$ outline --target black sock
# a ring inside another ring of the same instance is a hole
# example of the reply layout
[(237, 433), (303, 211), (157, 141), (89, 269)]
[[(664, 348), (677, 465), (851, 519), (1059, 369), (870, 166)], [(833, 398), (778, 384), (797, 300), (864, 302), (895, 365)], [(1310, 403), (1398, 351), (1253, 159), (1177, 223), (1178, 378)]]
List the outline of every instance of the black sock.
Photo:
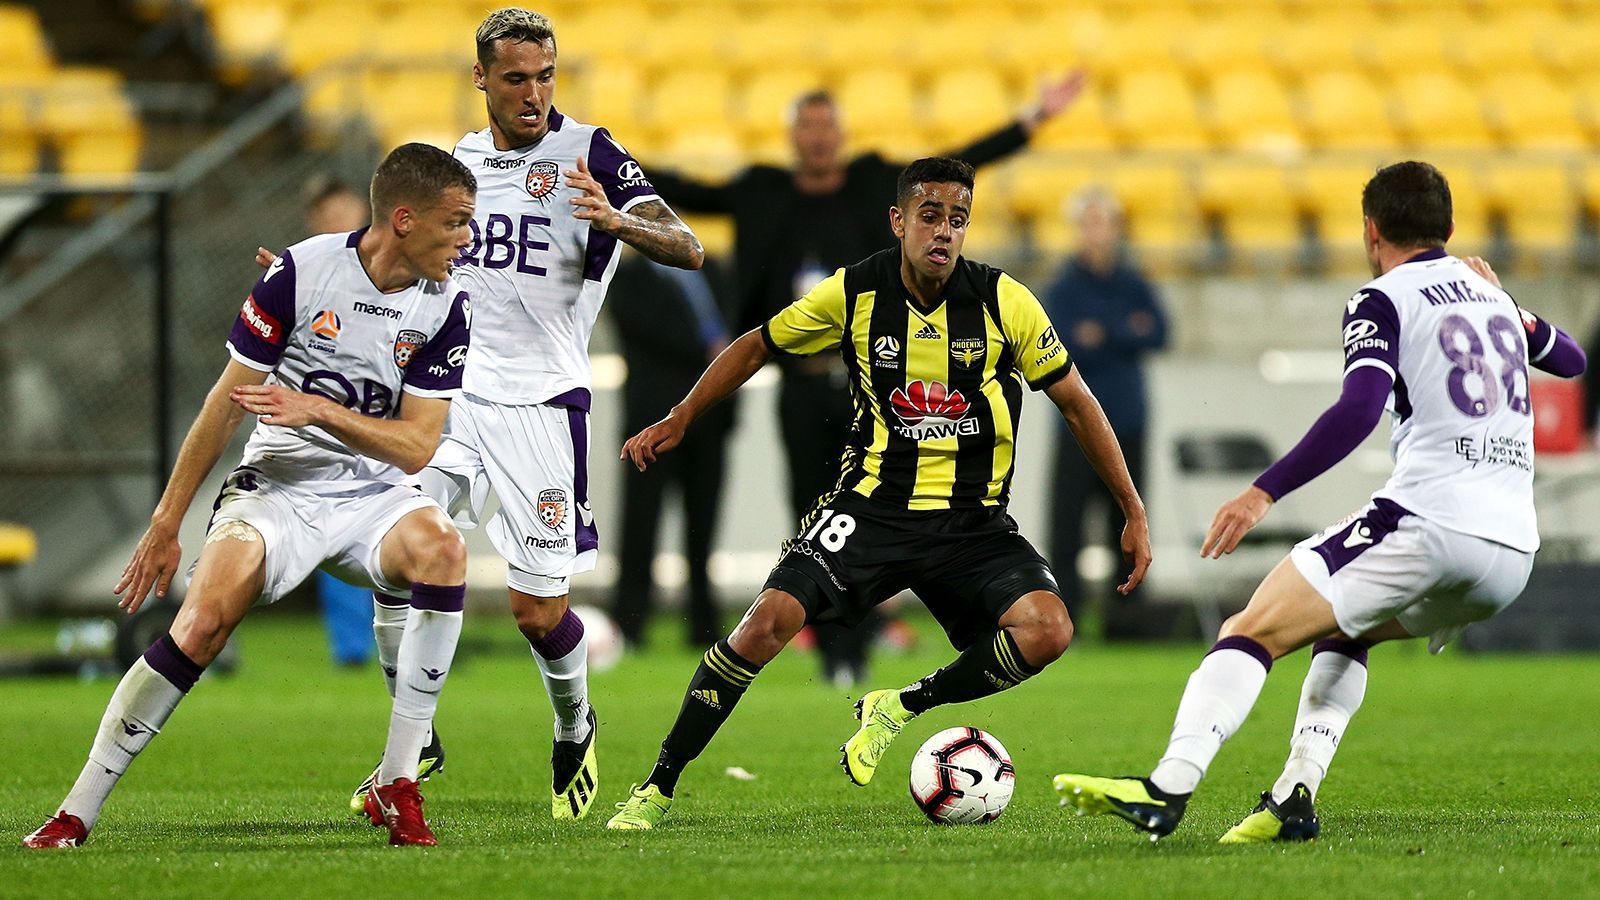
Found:
[(1015, 641), (1005, 629), (999, 629), (991, 639), (978, 642), (961, 653), (956, 660), (900, 692), (900, 699), (907, 711), (918, 714), (936, 706), (979, 699), (1010, 688), (1043, 670), (1031, 666), (1024, 661)]
[(662, 746), (660, 756), (646, 783), (655, 785), (665, 795), (671, 798), (683, 767), (700, 755), (732, 710), (761, 668), (737, 655), (724, 638), (707, 651), (690, 682), (679, 714)]

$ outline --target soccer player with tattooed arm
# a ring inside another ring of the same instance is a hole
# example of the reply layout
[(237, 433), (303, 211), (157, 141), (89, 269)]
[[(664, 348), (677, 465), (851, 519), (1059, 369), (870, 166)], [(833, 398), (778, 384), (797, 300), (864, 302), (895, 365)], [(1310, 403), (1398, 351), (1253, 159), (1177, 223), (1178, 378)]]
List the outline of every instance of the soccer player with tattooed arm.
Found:
[(432, 457), (461, 380), (468, 344), (468, 295), (450, 277), (452, 260), (468, 245), (477, 185), (469, 169), (438, 148), (407, 143), (386, 156), (371, 181), (372, 226), (353, 233), (315, 236), (289, 248), (258, 278), (226, 341), (230, 358), (184, 441), (152, 521), (114, 590), (129, 613), (137, 611), (151, 590), (165, 598), (182, 560), (177, 531), (199, 488), (247, 414), (258, 418), (241, 463), (223, 482), (176, 621), (125, 674), (110, 700), (82, 773), (52, 819), (22, 842), (29, 848), (75, 847), (86, 840), (114, 786), (167, 721), (252, 607), (275, 602), (319, 568), (394, 597), (410, 609), (397, 645), (389, 735), (380, 766), (362, 801), (374, 823), (387, 826), (391, 845), (432, 845), (437, 842), (422, 814), (418, 765), (461, 630), (466, 562), (464, 541), (441, 507), (419, 488), (415, 476)]
[(1018, 685), (1063, 655), (1074, 633), (1053, 574), (1007, 513), (1024, 387), (1043, 392), (1055, 403), (1127, 518), (1120, 543), (1133, 568), (1123, 593), (1140, 583), (1151, 560), (1145, 511), (1103, 411), (1076, 371), (1035, 295), (1002, 271), (960, 257), (973, 202), (973, 168), (955, 159), (926, 157), (903, 170), (888, 218), (899, 244), (839, 270), (718, 356), (687, 397), (662, 420), (625, 442), (622, 454), (642, 469), (676, 446), (693, 422), (775, 357), (838, 352), (848, 369), (855, 413), (838, 483), (818, 501), (784, 548), (761, 593), (734, 631), (705, 652), (652, 772), (607, 824), (614, 829), (653, 829), (667, 813), (683, 768), (700, 754), (758, 674), (808, 622), (855, 622), (900, 590), (912, 589), (940, 622), (960, 656), (904, 690), (869, 691), (854, 707), (861, 724), (840, 750), (847, 778), (864, 787), (906, 723), (938, 705), (976, 700)]

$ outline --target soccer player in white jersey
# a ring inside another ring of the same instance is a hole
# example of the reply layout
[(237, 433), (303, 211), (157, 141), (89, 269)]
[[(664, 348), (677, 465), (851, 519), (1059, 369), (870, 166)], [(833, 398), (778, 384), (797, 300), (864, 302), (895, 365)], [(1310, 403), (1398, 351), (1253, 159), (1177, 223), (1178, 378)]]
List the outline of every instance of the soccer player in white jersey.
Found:
[(115, 783), (168, 719), (253, 605), (273, 603), (319, 567), (400, 598), (412, 609), (398, 642), (391, 722), (380, 774), (367, 797), (368, 808), (398, 846), (436, 844), (422, 813), (416, 769), (460, 633), (465, 585), (465, 543), (438, 503), (421, 491), (413, 477), (433, 455), (462, 376), (468, 345), (468, 295), (450, 278), (451, 262), (469, 242), (476, 183), (466, 167), (438, 148), (409, 143), (388, 154), (371, 181), (372, 228), (318, 236), (290, 247), (259, 277), (226, 341), (230, 360), (191, 427), (152, 520), (115, 589), (128, 613), (136, 612), (151, 588), (164, 598), (180, 563), (179, 524), (247, 412), (259, 418), (240, 465), (224, 482), (175, 624), (128, 671), (112, 696), (84, 768), (57, 815), (22, 842), (31, 848), (76, 847), (86, 839)]
[[(474, 83), (485, 93), (489, 127), (461, 139), (453, 154), (477, 175), (479, 190), (470, 246), (457, 262), (456, 275), (472, 294), (478, 328), (469, 352), (462, 398), (452, 409), (443, 444), (423, 475), (424, 487), (450, 510), (461, 527), (474, 527), (491, 490), (500, 509), (487, 524), (488, 537), (507, 562), (511, 612), (532, 650), (554, 711), (551, 812), (555, 819), (582, 819), (594, 799), (598, 776), (594, 747), (595, 718), (588, 704), (583, 624), (567, 607), (570, 578), (594, 567), (598, 541), (588, 497), (587, 453), (591, 379), (588, 342), (623, 242), (659, 263), (691, 269), (701, 266), (704, 252), (693, 234), (657, 195), (639, 165), (605, 129), (577, 121), (554, 109), (557, 39), (546, 16), (509, 7), (492, 12), (477, 29)], [(379, 596), (379, 619), (391, 601)]]
[(1365, 248), (1375, 278), (1345, 302), (1343, 340), (1346, 363), (1341, 396), (1289, 453), (1218, 510), (1200, 551), (1205, 558), (1231, 553), (1278, 499), (1326, 471), (1356, 448), (1387, 411), (1392, 415), (1393, 474), (1363, 509), (1301, 543), (1266, 577), (1244, 610), (1224, 623), (1218, 640), (1187, 682), (1167, 749), (1148, 778), (1057, 775), (1054, 787), (1082, 813), (1115, 813), (1156, 839), (1172, 832), (1221, 744), (1237, 731), (1255, 702), (1274, 659), (1314, 643), (1285, 769), (1252, 813), (1221, 838), (1226, 843), (1309, 840), (1320, 832), (1313, 799), (1367, 685), (1367, 649), (1380, 641), (1426, 637), (1436, 653), (1468, 624), (1491, 617), (1511, 603), (1526, 585), (1539, 544), (1532, 493), (1534, 451), (1528, 364), (1561, 377), (1579, 376), (1587, 366), (1583, 352), (1569, 336), (1515, 303), (1483, 260), (1451, 257), (1443, 248), (1453, 229), (1451, 198), (1445, 176), (1426, 162), (1403, 162), (1380, 169), (1363, 189)]

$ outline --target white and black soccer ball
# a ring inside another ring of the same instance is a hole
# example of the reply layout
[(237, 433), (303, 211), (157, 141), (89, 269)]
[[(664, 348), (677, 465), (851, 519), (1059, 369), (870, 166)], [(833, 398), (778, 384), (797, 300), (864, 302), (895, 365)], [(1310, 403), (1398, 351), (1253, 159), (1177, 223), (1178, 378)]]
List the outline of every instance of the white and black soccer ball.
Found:
[(987, 823), (998, 818), (1008, 805), (1014, 791), (1015, 771), (1008, 752), (992, 735), (973, 727), (963, 726), (946, 729), (935, 734), (922, 745), (913, 758), (910, 773), (910, 793), (918, 808), (933, 822), (946, 825)]
[(620, 630), (606, 613), (597, 607), (586, 605), (575, 605), (570, 609), (583, 622), (588, 649), (587, 656), (588, 667), (594, 672), (604, 672), (614, 667), (621, 659), (625, 651), (624, 643)]

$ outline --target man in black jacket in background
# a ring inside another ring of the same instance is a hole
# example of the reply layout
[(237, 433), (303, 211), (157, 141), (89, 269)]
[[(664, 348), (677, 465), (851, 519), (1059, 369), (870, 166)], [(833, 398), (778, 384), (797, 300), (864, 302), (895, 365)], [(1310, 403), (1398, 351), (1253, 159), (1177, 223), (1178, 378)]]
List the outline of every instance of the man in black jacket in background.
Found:
[[(716, 641), (723, 633), (708, 572), (721, 495), (724, 446), (734, 407), (730, 405), (713, 413), (707, 428), (684, 442), (678, 454), (644, 473), (625, 465), (618, 580), (613, 612), (624, 639), (633, 647), (643, 646), (655, 591), (652, 572), (664, 494), (672, 486), (682, 498), (687, 569), (686, 638), (691, 647)], [(707, 365), (728, 344), (728, 332), (706, 271), (687, 271), (658, 265), (636, 253), (629, 253), (617, 268), (605, 307), (611, 311), (629, 373), (623, 391), (623, 437), (631, 436), (653, 423), (692, 387)]]
[[(791, 107), (789, 136), (797, 159), (794, 169), (765, 165), (750, 166), (723, 184), (710, 184), (652, 167), (651, 179), (661, 197), (680, 212), (731, 215), (734, 224), (733, 287), (733, 334), (758, 326), (833, 272), (892, 244), (886, 211), (894, 203), (896, 178), (904, 165), (871, 152), (847, 159), (841, 154), (847, 139), (832, 95), (820, 90), (802, 95)], [(835, 482), (853, 414), (845, 372), (837, 357), (826, 355), (780, 363), (779, 423), (789, 470), (789, 496), (795, 521)], [(1044, 86), (1034, 106), (1012, 123), (946, 155), (980, 167), (1020, 151), (1040, 125), (1066, 108), (1080, 92), (1087, 75), (1080, 70)], [(866, 647), (881, 623), (871, 619), (850, 635), (818, 629), (825, 673), (833, 681), (848, 683), (863, 677)]]

